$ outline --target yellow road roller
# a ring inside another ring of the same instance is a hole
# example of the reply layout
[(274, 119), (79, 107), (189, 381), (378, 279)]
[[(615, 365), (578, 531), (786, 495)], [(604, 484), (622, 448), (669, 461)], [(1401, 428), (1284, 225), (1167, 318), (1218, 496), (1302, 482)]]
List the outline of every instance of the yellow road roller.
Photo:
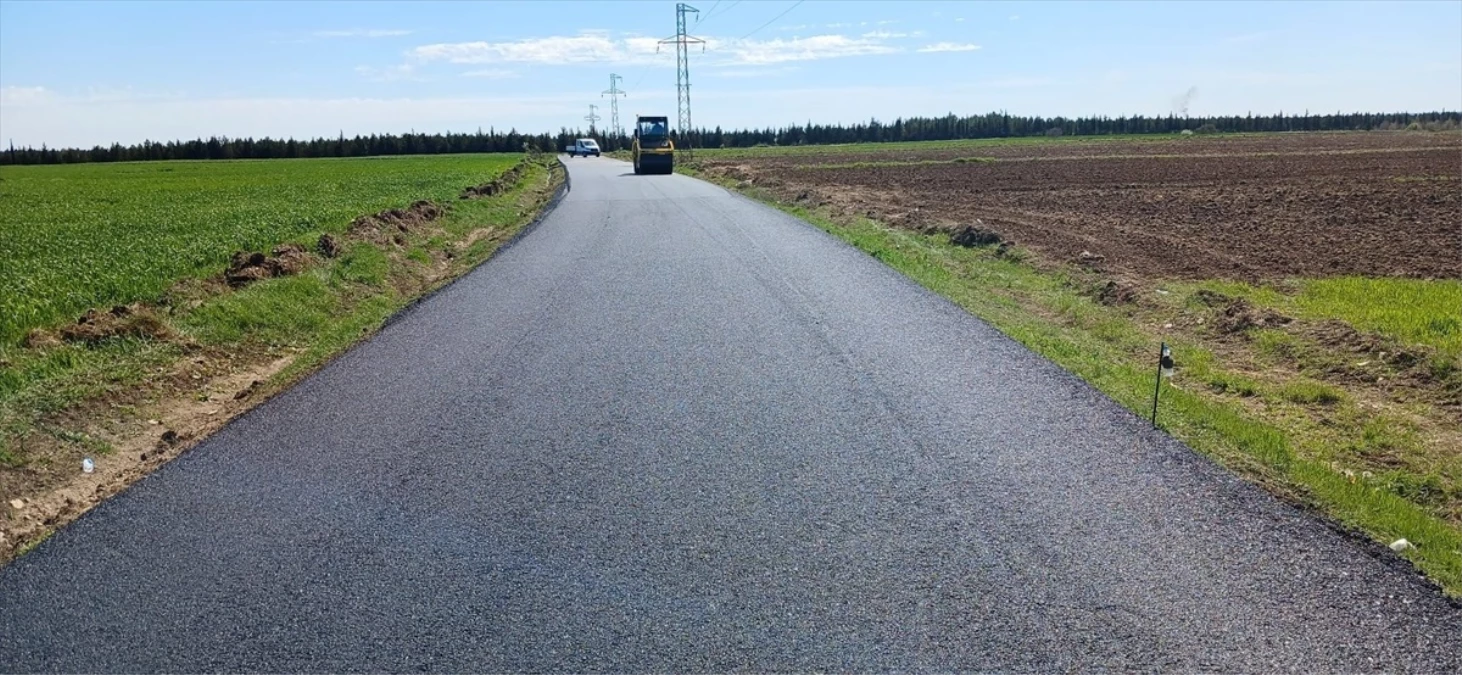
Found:
[(671, 174), (673, 170), (675, 147), (669, 135), (668, 119), (664, 116), (637, 116), (633, 136), (632, 149), (634, 174)]

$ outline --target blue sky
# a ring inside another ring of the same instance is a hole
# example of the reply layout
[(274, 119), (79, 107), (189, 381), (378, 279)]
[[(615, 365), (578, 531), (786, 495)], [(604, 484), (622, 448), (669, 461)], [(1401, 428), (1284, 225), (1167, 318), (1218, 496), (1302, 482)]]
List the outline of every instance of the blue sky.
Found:
[[(623, 75), (621, 114), (675, 114), (675, 63), (670, 49), (655, 50), (655, 41), (674, 33), (674, 2), (391, 3), (27, 2), (0, 0), (0, 142), (73, 146), (219, 135), (308, 137), (381, 132), (469, 130), (488, 126), (536, 132), (583, 125), (590, 103), (598, 104), (607, 124), (609, 73)], [(1462, 2), (1130, 3), (1082, 2), (825, 2), (700, 0), (691, 32), (709, 42), (690, 56), (696, 126), (746, 127), (999, 110), (1038, 115), (1168, 114), (1186, 102), (1192, 114), (1462, 109)]]

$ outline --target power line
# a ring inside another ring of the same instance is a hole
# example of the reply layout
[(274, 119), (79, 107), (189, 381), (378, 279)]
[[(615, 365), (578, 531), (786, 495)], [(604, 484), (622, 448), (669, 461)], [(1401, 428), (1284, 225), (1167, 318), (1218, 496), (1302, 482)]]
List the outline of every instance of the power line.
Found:
[(796, 8), (805, 2), (805, 0), (798, 0), (789, 8), (769, 21), (749, 33), (738, 38), (738, 40), (743, 40), (771, 25)]
[(720, 14), (715, 14), (714, 9), (710, 12), (704, 17), (704, 21), (708, 21), (715, 16), (723, 15), (741, 3), (741, 0), (737, 0), (731, 3), (726, 9), (721, 11)]
[(695, 25), (698, 27), (701, 22), (705, 19), (709, 18), (711, 14), (715, 12), (717, 6), (720, 4), (722, 0), (717, 0), (708, 11), (705, 15), (700, 15), (698, 14)]

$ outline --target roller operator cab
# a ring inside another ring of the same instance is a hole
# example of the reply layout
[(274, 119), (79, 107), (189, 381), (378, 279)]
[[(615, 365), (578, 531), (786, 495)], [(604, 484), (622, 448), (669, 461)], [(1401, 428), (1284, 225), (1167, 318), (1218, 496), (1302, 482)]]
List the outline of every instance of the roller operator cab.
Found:
[(569, 154), (573, 157), (600, 156), (601, 152), (596, 140), (590, 138), (576, 140), (574, 145), (568, 148)]
[(669, 135), (668, 118), (663, 116), (638, 116), (633, 134), (632, 153), (635, 174), (669, 174), (673, 172), (675, 147)]

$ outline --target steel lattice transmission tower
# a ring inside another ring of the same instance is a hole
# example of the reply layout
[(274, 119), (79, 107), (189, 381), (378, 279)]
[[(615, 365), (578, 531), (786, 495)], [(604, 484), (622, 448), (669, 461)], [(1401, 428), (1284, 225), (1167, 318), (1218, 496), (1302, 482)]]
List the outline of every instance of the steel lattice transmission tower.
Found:
[(589, 122), (589, 135), (592, 136), (595, 134), (595, 130), (594, 123), (603, 118), (596, 114), (596, 110), (598, 106), (594, 104), (589, 105), (590, 110), (589, 115), (583, 118)]
[(675, 43), (677, 52), (678, 129), (681, 135), (681, 142), (689, 155), (690, 147), (689, 135), (692, 129), (690, 95), (690, 82), (688, 70), (688, 47), (693, 44), (701, 44), (704, 51), (705, 41), (687, 34), (686, 13), (699, 13), (699, 10), (684, 3), (678, 3), (676, 7), (677, 21), (677, 33), (674, 37), (661, 40), (659, 44)]
[(605, 95), (610, 96), (611, 121), (611, 129), (612, 133), (618, 136), (623, 136), (623, 129), (621, 126), (618, 113), (617, 98), (620, 96), (626, 96), (628, 93), (617, 88), (617, 81), (623, 81), (622, 77), (616, 74), (610, 73), (611, 88), (601, 93), (601, 98)]

